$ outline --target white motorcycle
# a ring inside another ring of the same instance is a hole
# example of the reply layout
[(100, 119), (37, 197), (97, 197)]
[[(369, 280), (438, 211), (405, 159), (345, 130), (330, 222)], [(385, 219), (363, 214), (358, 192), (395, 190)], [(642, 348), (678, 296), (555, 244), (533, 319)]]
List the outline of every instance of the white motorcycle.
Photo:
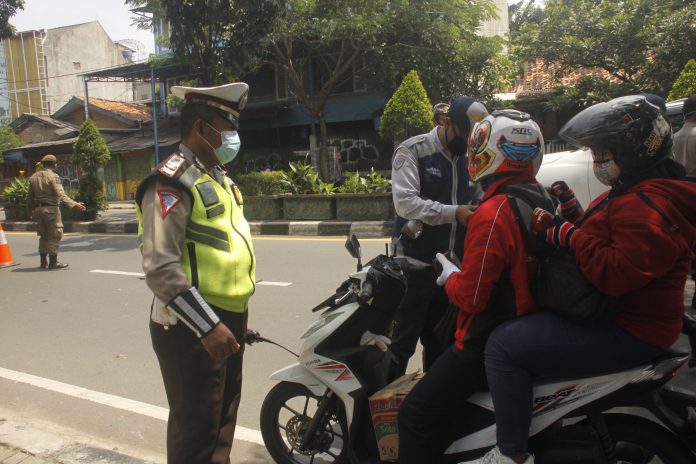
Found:
[[(397, 260), (385, 255), (378, 256), (362, 267), (360, 260), (360, 244), (353, 235), (346, 242), (346, 248), (358, 261), (358, 269), (327, 299), (312, 310), (322, 312), (301, 337), (302, 345), (296, 362), (272, 374), (271, 378), (280, 381), (266, 396), (260, 414), (261, 432), (268, 451), (278, 464), (352, 463), (381, 463), (368, 405), (368, 397), (392, 381), (395, 364), (393, 355), (379, 347), (380, 335), (389, 333), (394, 313), (405, 289), (405, 279)], [(538, 464), (631, 463), (696, 464), (696, 394), (667, 384), (689, 359), (690, 351), (673, 348), (648, 364), (612, 374), (588, 378), (551, 380), (535, 385), (530, 446)], [(496, 444), (496, 433), (492, 401), (489, 393), (481, 392), (470, 397), (465, 411), (460, 411), (461, 429), (439, 462), (453, 463), (478, 458)], [(246, 342), (269, 341), (252, 332)]]

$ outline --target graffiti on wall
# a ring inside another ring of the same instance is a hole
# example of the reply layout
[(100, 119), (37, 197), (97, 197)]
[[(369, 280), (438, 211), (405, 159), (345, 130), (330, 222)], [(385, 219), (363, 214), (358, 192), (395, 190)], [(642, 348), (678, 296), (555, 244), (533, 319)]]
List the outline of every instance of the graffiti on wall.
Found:
[(63, 164), (58, 164), (56, 170), (61, 180), (62, 187), (66, 190), (77, 190), (79, 187), (79, 179), (76, 168), (74, 165), (67, 163)]
[(364, 138), (329, 138), (328, 145), (331, 151), (333, 147), (338, 154), (339, 162), (342, 171), (368, 170), (376, 165), (380, 158), (380, 153), (378, 147)]

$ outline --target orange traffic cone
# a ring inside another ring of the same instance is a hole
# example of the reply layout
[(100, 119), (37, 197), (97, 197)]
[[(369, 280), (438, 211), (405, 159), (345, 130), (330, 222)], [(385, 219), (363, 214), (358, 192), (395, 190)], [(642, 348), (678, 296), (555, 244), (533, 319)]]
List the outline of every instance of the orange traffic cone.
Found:
[(1, 224), (0, 225), (0, 268), (14, 266), (21, 263), (14, 262), (12, 255)]

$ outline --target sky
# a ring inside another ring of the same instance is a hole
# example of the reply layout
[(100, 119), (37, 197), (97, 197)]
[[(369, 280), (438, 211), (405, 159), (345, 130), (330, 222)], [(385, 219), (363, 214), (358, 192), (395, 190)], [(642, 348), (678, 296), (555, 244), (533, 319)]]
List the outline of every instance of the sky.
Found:
[(47, 29), (72, 25), (98, 20), (113, 41), (125, 39), (135, 39), (142, 43), (146, 53), (154, 53), (154, 37), (150, 31), (138, 30), (135, 26), (131, 26), (131, 21), (132, 14), (122, 0), (25, 0), (24, 10), (20, 10), (9, 21), (19, 31)]

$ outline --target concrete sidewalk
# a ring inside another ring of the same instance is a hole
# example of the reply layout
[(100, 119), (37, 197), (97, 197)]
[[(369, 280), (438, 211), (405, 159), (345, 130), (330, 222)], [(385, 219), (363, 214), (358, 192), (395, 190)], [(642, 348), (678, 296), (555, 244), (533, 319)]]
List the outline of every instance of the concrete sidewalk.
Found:
[(51, 424), (29, 422), (24, 418), (11, 417), (7, 411), (0, 411), (0, 464), (151, 464), (162, 459), (149, 460), (151, 457), (135, 457), (107, 444), (96, 441), (89, 437), (79, 436), (73, 431), (59, 428)]
[[(355, 233), (359, 238), (376, 237), (388, 237), (391, 232), (393, 221), (298, 221), (275, 220), (271, 221), (249, 221), (252, 235), (282, 235), (305, 236), (346, 236)], [(64, 232), (91, 233), (137, 234), (138, 223), (133, 201), (125, 202), (110, 202), (108, 210), (100, 212), (96, 220), (87, 222), (64, 221)], [(36, 231), (36, 223), (29, 221), (5, 221), (4, 211), (0, 210), (0, 223), (5, 231)]]

